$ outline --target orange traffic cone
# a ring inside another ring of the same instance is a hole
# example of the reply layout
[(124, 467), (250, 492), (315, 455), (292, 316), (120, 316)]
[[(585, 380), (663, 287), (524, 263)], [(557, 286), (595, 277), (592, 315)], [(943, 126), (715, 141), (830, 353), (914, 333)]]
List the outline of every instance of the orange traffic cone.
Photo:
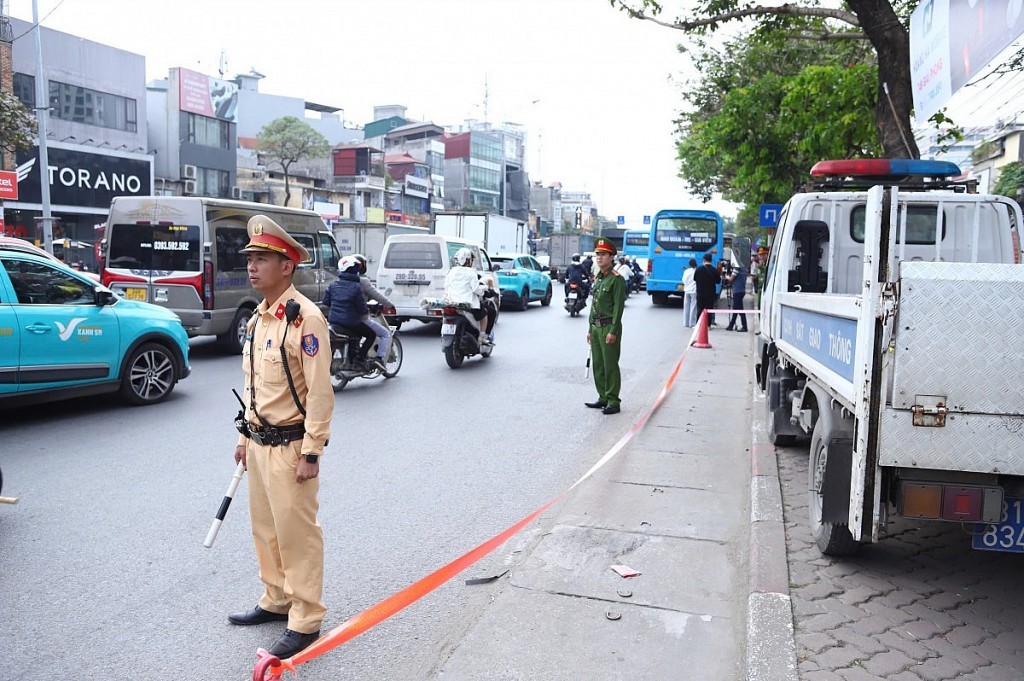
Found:
[(708, 312), (706, 308), (702, 312), (698, 322), (697, 333), (697, 338), (690, 344), (694, 347), (704, 349), (708, 349), (713, 348), (709, 342), (709, 337), (708, 333), (709, 329), (708, 316)]

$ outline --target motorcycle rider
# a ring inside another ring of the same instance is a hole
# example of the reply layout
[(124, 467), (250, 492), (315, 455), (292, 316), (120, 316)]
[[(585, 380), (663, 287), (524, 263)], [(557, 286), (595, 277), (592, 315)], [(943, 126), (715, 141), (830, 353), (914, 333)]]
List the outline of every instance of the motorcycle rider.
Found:
[(574, 253), (571, 258), (571, 264), (566, 268), (565, 287), (565, 295), (568, 296), (569, 288), (570, 284), (575, 283), (580, 286), (584, 299), (589, 295), (591, 284), (591, 272), (581, 262), (581, 255), (578, 253)]
[[(361, 341), (353, 363), (362, 368), (366, 366), (366, 357), (376, 335), (375, 331), (363, 321), (368, 315), (366, 301), (360, 282), (360, 263), (353, 255), (346, 255), (338, 263), (338, 279), (331, 283), (321, 303), (329, 308), (328, 321), (331, 326), (337, 326), (360, 337)], [(378, 367), (383, 368), (383, 363)]]
[[(374, 331), (378, 340), (376, 356), (373, 362), (380, 370), (384, 372), (387, 352), (390, 345), (391, 334), (388, 326), (377, 321), (367, 314), (363, 316), (362, 321)], [(366, 275), (367, 267), (367, 259), (364, 255), (357, 253), (351, 256), (359, 262), (359, 283), (366, 301), (373, 300), (379, 303), (385, 308), (395, 308), (394, 304), (382, 293), (375, 287)]]
[(641, 284), (643, 281), (643, 272), (637, 260), (637, 256), (631, 256), (629, 262), (632, 272), (632, 280), (634, 288), (634, 291), (639, 292)]
[(458, 249), (452, 257), (454, 263), (445, 279), (445, 302), (470, 305), (469, 313), (480, 331), (480, 343), (493, 343), (493, 334), (491, 330), (494, 318), (490, 304), (483, 304), (484, 298), (495, 295), (491, 282), (485, 283), (477, 271), (472, 267), (474, 255), (470, 248), (464, 247)]
[(632, 282), (633, 272), (628, 262), (628, 258), (625, 256), (620, 256), (618, 260), (618, 264), (615, 268), (616, 273), (623, 278), (624, 282), (626, 282), (626, 290), (627, 298), (633, 289)]

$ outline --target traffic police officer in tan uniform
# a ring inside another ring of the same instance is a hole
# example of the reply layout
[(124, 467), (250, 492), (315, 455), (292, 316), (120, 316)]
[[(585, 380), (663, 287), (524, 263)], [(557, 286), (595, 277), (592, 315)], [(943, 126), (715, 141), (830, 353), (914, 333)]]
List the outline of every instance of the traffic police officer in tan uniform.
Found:
[(613, 243), (602, 236), (595, 241), (595, 262), (599, 270), (592, 287), (592, 299), (587, 340), (591, 347), (594, 380), (598, 395), (597, 401), (585, 403), (587, 407), (601, 409), (604, 415), (619, 413), (621, 380), (619, 364), (622, 325), (621, 321), (626, 297), (626, 281), (613, 269), (613, 257), (617, 252)]
[(248, 325), (243, 357), (245, 414), (234, 456), (236, 462), (245, 462), (250, 478), (249, 500), (253, 535), (264, 593), (253, 610), (228, 615), (231, 624), (254, 625), (275, 621), (287, 621), (285, 632), (268, 651), (283, 660), (309, 646), (317, 638), (326, 609), (321, 601), (323, 577), (323, 534), (317, 519), (319, 459), (327, 442), (335, 399), (329, 375), (330, 351), (327, 324), (320, 309), (293, 286), (292, 279), (298, 264), (309, 260), (309, 252), (269, 217), (257, 215), (248, 220), (249, 243), (241, 252), (248, 254), (248, 274), (253, 288), (264, 296)]

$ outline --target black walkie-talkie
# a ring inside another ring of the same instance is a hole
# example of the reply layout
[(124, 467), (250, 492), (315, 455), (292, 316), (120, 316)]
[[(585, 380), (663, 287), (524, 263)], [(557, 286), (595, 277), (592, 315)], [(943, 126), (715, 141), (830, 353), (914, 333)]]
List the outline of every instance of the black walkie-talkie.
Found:
[(285, 318), (286, 324), (281, 343), (280, 350), (282, 363), (293, 399), (299, 412), (305, 417), (306, 412), (298, 396), (291, 373), (285, 350), (285, 340), (288, 331), (288, 327), (298, 318), (300, 310), (300, 304), (293, 299), (289, 299), (285, 305)]

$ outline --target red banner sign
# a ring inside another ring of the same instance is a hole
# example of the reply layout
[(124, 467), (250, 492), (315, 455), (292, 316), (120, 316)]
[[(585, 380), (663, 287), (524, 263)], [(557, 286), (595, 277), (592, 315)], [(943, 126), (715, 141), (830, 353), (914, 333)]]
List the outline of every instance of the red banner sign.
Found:
[(4, 200), (8, 199), (13, 200), (18, 200), (18, 182), (17, 173), (12, 171), (0, 171), (0, 200)]

